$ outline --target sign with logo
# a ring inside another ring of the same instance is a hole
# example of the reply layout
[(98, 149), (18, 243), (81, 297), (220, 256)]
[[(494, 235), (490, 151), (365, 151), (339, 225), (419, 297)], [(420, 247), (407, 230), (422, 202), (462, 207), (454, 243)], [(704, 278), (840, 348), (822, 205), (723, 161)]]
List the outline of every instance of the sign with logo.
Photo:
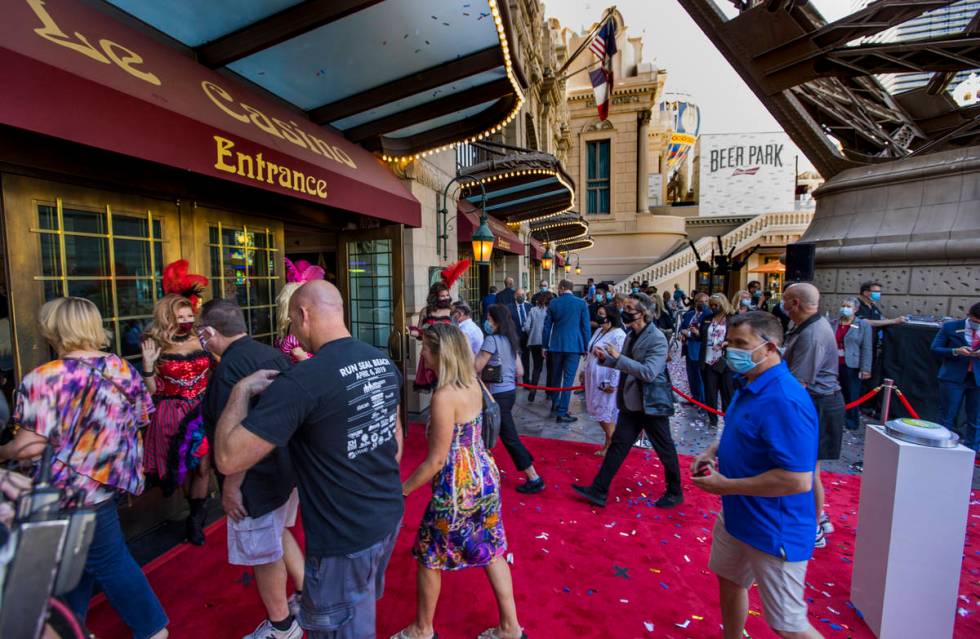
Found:
[(721, 134), (705, 134), (700, 136), (699, 191), (699, 216), (714, 216), (757, 215), (765, 212), (794, 210), (797, 150), (784, 132), (767, 133)]

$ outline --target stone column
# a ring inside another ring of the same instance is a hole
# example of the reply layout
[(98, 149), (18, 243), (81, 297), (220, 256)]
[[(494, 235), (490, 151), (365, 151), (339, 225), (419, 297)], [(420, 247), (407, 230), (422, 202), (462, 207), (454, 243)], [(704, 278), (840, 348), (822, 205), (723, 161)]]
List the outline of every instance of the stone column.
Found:
[(648, 196), (649, 152), (649, 143), (648, 136), (651, 113), (650, 109), (646, 109), (638, 113), (637, 170), (637, 212), (649, 213)]

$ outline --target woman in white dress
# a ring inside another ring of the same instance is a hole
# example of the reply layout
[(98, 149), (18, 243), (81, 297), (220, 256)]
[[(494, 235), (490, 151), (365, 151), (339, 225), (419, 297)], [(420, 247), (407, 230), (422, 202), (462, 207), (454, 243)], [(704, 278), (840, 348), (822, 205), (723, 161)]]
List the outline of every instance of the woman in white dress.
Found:
[(607, 345), (613, 344), (617, 351), (621, 351), (626, 336), (619, 311), (614, 304), (599, 308), (596, 314), (599, 324), (590, 341), (585, 364), (580, 381), (584, 386), (587, 411), (592, 418), (598, 421), (605, 434), (605, 444), (597, 455), (604, 456), (610, 445), (619, 413), (616, 403), (616, 392), (619, 381), (619, 371), (611, 368), (600, 366), (593, 353), (598, 348), (604, 350)]

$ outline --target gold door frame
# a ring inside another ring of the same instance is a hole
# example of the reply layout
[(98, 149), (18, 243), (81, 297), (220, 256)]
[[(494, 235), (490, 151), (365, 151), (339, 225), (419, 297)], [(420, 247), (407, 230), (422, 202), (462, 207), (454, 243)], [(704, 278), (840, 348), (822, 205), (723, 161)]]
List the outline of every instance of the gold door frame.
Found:
[[(176, 203), (156, 199), (129, 195), (4, 173), (2, 179), (4, 227), (12, 346), (14, 359), (15, 375), (18, 379), (25, 373), (49, 359), (48, 347), (40, 333), (37, 320), (40, 307), (45, 302), (44, 281), (61, 282), (61, 294), (67, 294), (70, 280), (75, 279), (110, 282), (112, 316), (103, 318), (114, 323), (113, 344), (120, 344), (119, 320), (130, 319), (119, 316), (116, 276), (73, 277), (69, 275), (62, 213), (66, 205), (88, 211), (105, 213), (108, 232), (89, 235), (107, 238), (111, 273), (115, 270), (114, 255), (116, 239), (145, 239), (114, 235), (112, 222), (114, 211), (146, 215), (150, 246), (151, 275), (157, 266), (154, 242), (161, 242), (163, 262), (167, 263), (180, 257), (180, 226)], [(43, 276), (41, 234), (57, 236), (60, 276)], [(58, 230), (41, 229), (38, 210), (41, 205), (53, 206), (57, 213)], [(154, 238), (154, 223), (159, 219), (161, 227), (161, 238)], [(157, 299), (157, 288), (155, 284), (151, 288), (153, 301)], [(84, 237), (85, 233), (68, 233)]]

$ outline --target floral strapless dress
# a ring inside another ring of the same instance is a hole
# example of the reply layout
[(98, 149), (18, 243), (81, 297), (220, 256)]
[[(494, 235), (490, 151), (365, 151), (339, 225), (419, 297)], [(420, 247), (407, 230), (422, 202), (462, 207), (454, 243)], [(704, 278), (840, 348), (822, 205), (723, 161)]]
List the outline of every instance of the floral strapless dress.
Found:
[(500, 479), (498, 470), (492, 457), (486, 450), (480, 437), (482, 417), (478, 417), (473, 421), (456, 425), (447, 463), (432, 481), (432, 498), (423, 516), (412, 553), (422, 565), (430, 569), (449, 570), (486, 566), (506, 551), (507, 545), (501, 517)]

